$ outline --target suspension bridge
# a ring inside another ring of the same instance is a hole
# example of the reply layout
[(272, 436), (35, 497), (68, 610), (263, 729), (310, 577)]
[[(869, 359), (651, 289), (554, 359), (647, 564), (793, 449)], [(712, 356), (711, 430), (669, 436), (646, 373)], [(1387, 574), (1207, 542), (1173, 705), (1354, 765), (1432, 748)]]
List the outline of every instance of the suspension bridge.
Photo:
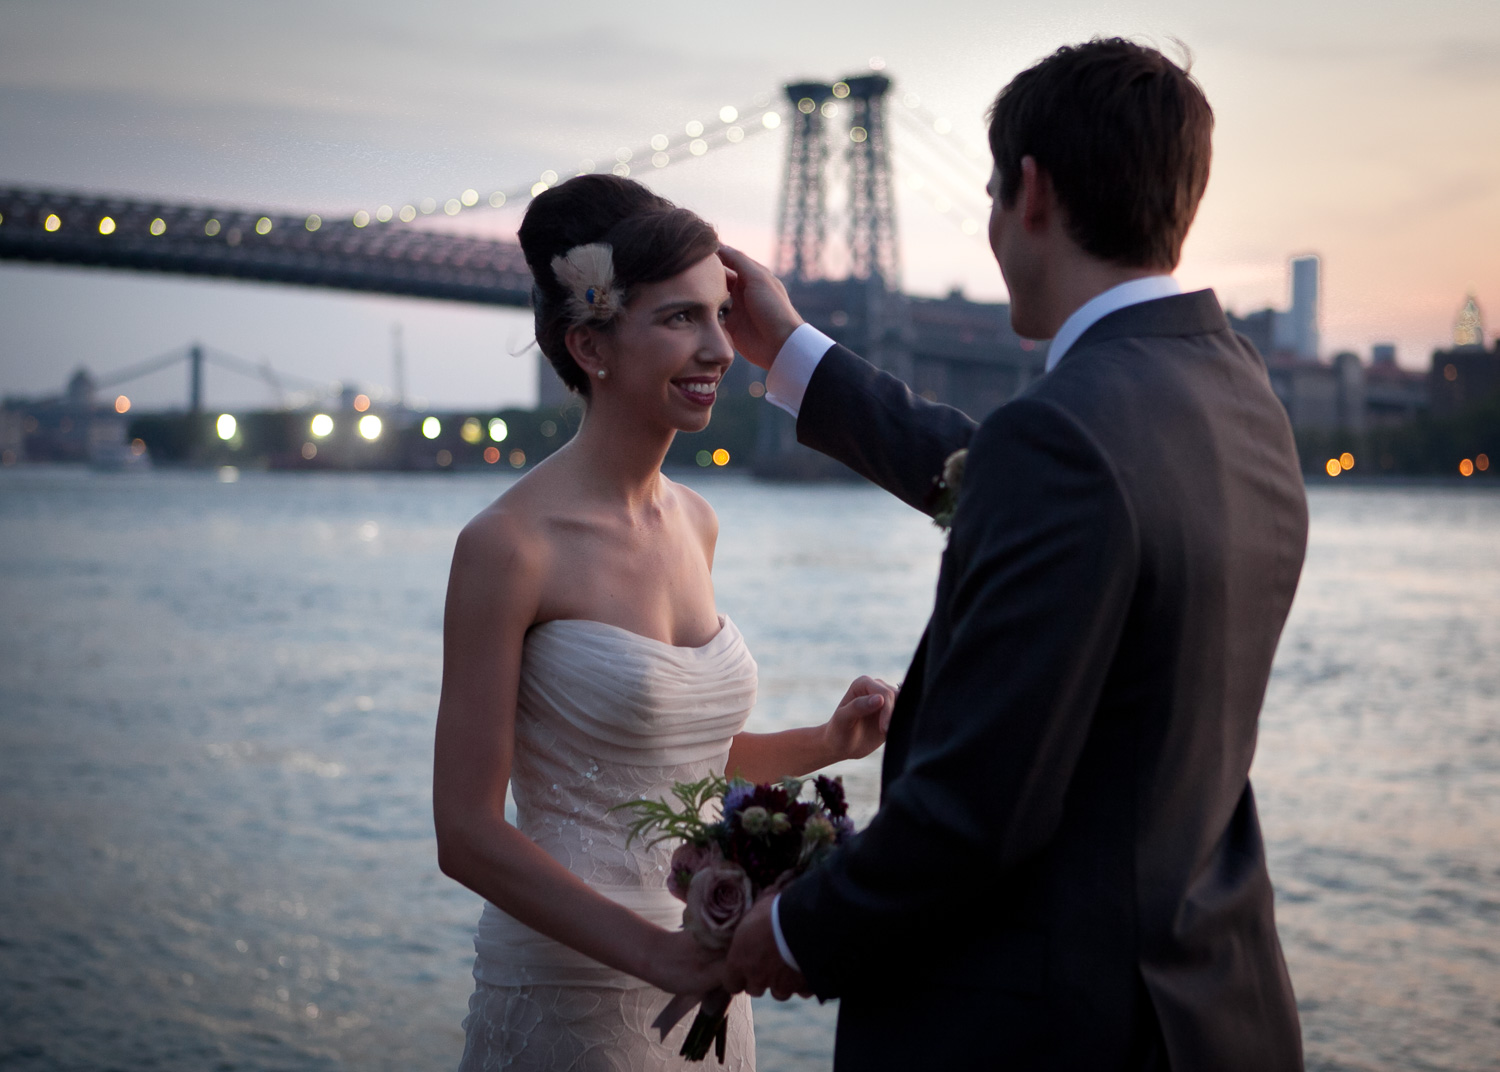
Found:
[[(1044, 353), (1010, 332), (1006, 307), (969, 302), (956, 294), (938, 300), (904, 295), (896, 205), (897, 180), (953, 224), (958, 240), (983, 241), (988, 153), (959, 141), (949, 123), (912, 94), (896, 92), (888, 75), (875, 70), (828, 82), (796, 81), (740, 107), (726, 104), (706, 121), (693, 120), (573, 169), (545, 171), (534, 180), (485, 190), (474, 186), (404, 202), (373, 204), (350, 211), (291, 212), (29, 187), (0, 187), (0, 261), (180, 274), (514, 307), (530, 305), (531, 278), (518, 244), (462, 230), (464, 218), (521, 204), (562, 180), (566, 172), (608, 171), (638, 179), (779, 131), (786, 136), (774, 265), (808, 319), (931, 397), (961, 403), (978, 417), (1003, 402), (1039, 372)], [(772, 415), (763, 419), (759, 456), (784, 460), (801, 456), (790, 424)], [(220, 353), (215, 363), (263, 379), (281, 404), (291, 376)], [(190, 362), (190, 409), (200, 406), (204, 353), (200, 347), (162, 359)], [(147, 362), (100, 380), (121, 383), (121, 372), (143, 376), (157, 366)]]

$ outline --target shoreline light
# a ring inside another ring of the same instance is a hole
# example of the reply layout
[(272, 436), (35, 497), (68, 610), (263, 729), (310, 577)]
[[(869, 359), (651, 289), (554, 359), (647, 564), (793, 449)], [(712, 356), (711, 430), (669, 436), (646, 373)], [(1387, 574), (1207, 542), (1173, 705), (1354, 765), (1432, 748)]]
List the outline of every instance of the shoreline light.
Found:
[(421, 431), (424, 437), (430, 440), (438, 438), (441, 433), (441, 422), (437, 417), (429, 416), (423, 420), (421, 427)]
[(218, 416), (216, 423), (216, 433), (221, 440), (227, 441), (233, 438), (237, 431), (237, 420), (233, 415), (225, 413)]
[(508, 427), (506, 423), (503, 419), (497, 417), (492, 419), (488, 423), (488, 431), (490, 439), (497, 443), (502, 442), (508, 437)]
[(321, 438), (327, 437), (333, 432), (335, 424), (331, 416), (324, 413), (319, 413), (312, 418), (309, 426), (310, 432), (314, 437)]
[(380, 418), (372, 413), (361, 417), (358, 423), (358, 432), (365, 440), (372, 441), (378, 439), (382, 431), (382, 423)]

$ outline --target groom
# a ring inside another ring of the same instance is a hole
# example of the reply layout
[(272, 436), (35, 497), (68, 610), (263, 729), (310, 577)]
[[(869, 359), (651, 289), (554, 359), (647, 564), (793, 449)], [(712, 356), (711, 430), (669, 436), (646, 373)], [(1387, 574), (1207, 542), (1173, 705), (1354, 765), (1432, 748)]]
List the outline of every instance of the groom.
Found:
[(735, 303), (729, 326), (740, 353), (768, 370), (767, 396), (797, 416), (798, 437), (917, 507), (930, 509), (933, 482), (951, 451), (969, 448), (933, 611), (894, 710), (885, 750), (881, 808), (863, 833), (743, 921), (727, 959), (731, 982), (750, 991), (840, 997), (836, 1069), (1196, 1070), (1270, 1072), (1302, 1068), (1298, 1016), (1276, 932), (1264, 850), (1249, 778), (1263, 693), (1302, 564), (1308, 516), (1290, 429), (1257, 352), (1231, 330), (1212, 291), (1181, 293), (1171, 274), (1208, 177), (1212, 112), (1194, 80), (1157, 51), (1121, 40), (1098, 40), (1060, 50), (1012, 80), (993, 104), (990, 242), (1011, 296), (1012, 325), (1021, 336), (1052, 339), (1045, 377), (981, 424), (913, 393), (801, 321), (776, 278), (752, 260), (726, 249)]

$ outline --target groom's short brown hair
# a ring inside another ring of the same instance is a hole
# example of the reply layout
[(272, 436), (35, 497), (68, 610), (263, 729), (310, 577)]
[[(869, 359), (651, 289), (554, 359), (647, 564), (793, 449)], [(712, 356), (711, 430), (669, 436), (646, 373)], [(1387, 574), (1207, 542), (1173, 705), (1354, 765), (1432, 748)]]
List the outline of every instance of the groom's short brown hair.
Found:
[(1089, 254), (1119, 266), (1174, 269), (1209, 176), (1213, 114), (1201, 89), (1188, 73), (1157, 50), (1115, 37), (1064, 47), (1015, 77), (1000, 93), (989, 111), (989, 140), (998, 173), (1000, 201), (1009, 208), (1019, 191), (1022, 157), (1032, 156), (1049, 178), (1066, 215), (1071, 237)]

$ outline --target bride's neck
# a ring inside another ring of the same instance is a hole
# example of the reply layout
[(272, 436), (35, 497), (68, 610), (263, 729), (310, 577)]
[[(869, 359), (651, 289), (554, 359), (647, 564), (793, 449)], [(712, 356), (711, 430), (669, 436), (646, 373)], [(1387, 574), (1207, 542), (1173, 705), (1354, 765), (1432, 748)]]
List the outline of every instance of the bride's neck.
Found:
[(636, 415), (612, 413), (608, 407), (595, 405), (586, 412), (581, 425), (569, 446), (578, 464), (578, 477), (590, 494), (628, 508), (652, 506), (661, 488), (661, 465), (676, 432), (645, 427)]

